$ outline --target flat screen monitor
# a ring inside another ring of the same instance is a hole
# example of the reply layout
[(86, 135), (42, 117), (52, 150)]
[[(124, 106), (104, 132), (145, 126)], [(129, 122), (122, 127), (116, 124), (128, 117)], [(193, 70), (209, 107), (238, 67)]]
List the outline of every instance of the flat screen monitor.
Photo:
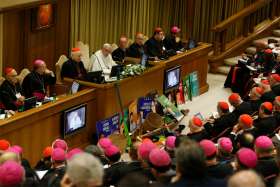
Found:
[(144, 53), (141, 58), (140, 65), (144, 67), (146, 67), (146, 64), (148, 60), (148, 55), (147, 55)]
[(73, 134), (78, 132), (86, 127), (86, 105), (79, 105), (79, 106), (69, 109), (65, 111), (64, 112), (63, 129), (62, 127), (63, 132), (62, 133), (63, 137), (66, 137)]
[(88, 72), (87, 75), (87, 81), (99, 84), (102, 83), (103, 79), (102, 73), (104, 72), (102, 71), (96, 71), (92, 72)]
[(190, 38), (188, 42), (188, 47), (187, 47), (189, 50), (194, 48), (197, 47), (197, 42), (193, 39)]
[(167, 93), (175, 89), (177, 89), (179, 88), (181, 72), (181, 66), (176, 66), (170, 69), (165, 70), (164, 81), (164, 92)]
[(120, 75), (123, 70), (123, 65), (114, 65), (116, 66), (112, 66), (111, 73), (110, 72), (110, 77), (116, 77), (120, 76)]
[(24, 111), (31, 109), (36, 107), (36, 103), (37, 101), (36, 97), (29, 97), (31, 98), (26, 98), (24, 101)]
[(74, 81), (73, 82), (71, 88), (71, 94), (74, 94), (78, 92), (79, 88), (79, 86), (80, 86), (78, 82)]

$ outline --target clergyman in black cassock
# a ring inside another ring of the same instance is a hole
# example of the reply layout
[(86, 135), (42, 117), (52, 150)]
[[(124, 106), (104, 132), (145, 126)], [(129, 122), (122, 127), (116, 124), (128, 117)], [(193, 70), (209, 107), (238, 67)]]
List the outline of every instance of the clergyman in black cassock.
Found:
[(73, 48), (71, 54), (71, 58), (63, 64), (61, 72), (61, 78), (66, 77), (74, 79), (86, 80), (87, 74), (87, 72), (82, 61), (81, 60), (81, 52), (79, 48)]
[(163, 38), (163, 32), (161, 28), (156, 28), (154, 32), (154, 35), (149, 40), (145, 42), (144, 46), (145, 52), (149, 57), (153, 57), (156, 59), (154, 60), (159, 60), (160, 58), (164, 56), (165, 48), (164, 49)]
[(46, 66), (45, 62), (41, 60), (37, 60), (33, 63), (34, 67), (33, 71), (26, 76), (23, 81), (22, 85), (24, 96), (27, 98), (36, 96), (34, 97), (36, 97), (38, 101), (40, 101), (44, 100), (44, 99), (47, 94), (47, 93), (46, 89), (47, 85), (51, 85), (55, 84), (56, 80), (56, 78), (53, 72), (47, 69)]
[(183, 48), (182, 42), (181, 42), (179, 37), (178, 36), (181, 30), (176, 26), (173, 26), (171, 29), (170, 34), (165, 37), (163, 41), (164, 45), (166, 48), (166, 50), (171, 50), (178, 51)]
[(127, 51), (127, 56), (130, 57), (137, 58), (141, 58), (144, 53), (144, 36), (143, 34), (139, 32), (140, 33), (136, 33), (135, 40), (135, 42), (131, 45), (130, 46)]
[(20, 85), (17, 77), (17, 73), (15, 69), (9, 67), (5, 69), (6, 80), (4, 81), (0, 87), (0, 97), (5, 109), (9, 110), (13, 110), (16, 111), (19, 106), (23, 104), (24, 98), (22, 95), (23, 94), (22, 89)]
[(121, 63), (123, 62), (125, 57), (126, 57), (128, 42), (128, 38), (125, 36), (121, 36), (119, 40), (119, 47), (112, 52), (112, 57), (115, 62), (121, 62)]

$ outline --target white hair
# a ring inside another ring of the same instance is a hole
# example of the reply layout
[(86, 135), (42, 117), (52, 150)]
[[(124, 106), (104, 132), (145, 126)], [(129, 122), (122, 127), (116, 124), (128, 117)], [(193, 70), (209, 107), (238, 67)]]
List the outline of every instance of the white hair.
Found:
[(111, 50), (112, 49), (112, 45), (108, 43), (103, 44), (103, 47), (102, 48)]
[(0, 157), (0, 165), (7, 161), (14, 161), (18, 163), (20, 163), (20, 159), (21, 160), (19, 155), (13, 152), (7, 152), (3, 153)]
[(76, 55), (80, 55), (81, 53), (81, 51), (77, 51), (75, 52), (71, 52), (71, 57), (75, 56)]
[(66, 173), (69, 177), (73, 184), (78, 187), (83, 186), (89, 186), (89, 184), (93, 184), (97, 186), (102, 185), (103, 176), (104, 174), (103, 167), (99, 160), (90, 154), (88, 153), (82, 153), (75, 155), (73, 158), (68, 161)]
[(228, 187), (261, 187), (265, 187), (265, 185), (262, 179), (258, 174), (251, 170), (245, 170), (235, 173), (233, 176), (232, 175), (228, 181)]

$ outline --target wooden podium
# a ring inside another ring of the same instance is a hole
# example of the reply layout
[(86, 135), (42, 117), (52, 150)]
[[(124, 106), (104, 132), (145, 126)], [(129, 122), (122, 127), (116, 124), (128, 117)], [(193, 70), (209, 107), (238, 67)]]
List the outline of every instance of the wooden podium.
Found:
[(87, 119), (86, 117), (87, 127), (80, 132), (66, 139), (66, 140), (70, 147), (83, 147), (89, 144), (93, 134), (95, 131), (96, 116), (95, 114), (97, 110), (96, 105), (96, 95), (94, 89), (90, 88), (86, 88), (73, 95), (60, 96), (57, 101), (48, 103), (36, 108), (31, 109), (26, 111), (17, 113), (8, 119), (0, 120), (0, 137), (9, 140), (12, 145), (19, 145), (23, 147), (23, 157), (28, 159), (33, 167), (41, 158), (43, 149), (47, 146), (51, 146), (52, 141), (61, 137), (61, 129), (63, 117), (63, 111), (82, 104), (87, 104)]
[[(121, 111), (120, 108), (117, 94), (116, 93), (116, 87), (118, 87), (120, 92), (121, 97), (121, 101), (124, 107), (128, 107), (130, 103), (135, 99), (142, 97), (152, 91), (157, 90), (160, 95), (163, 91), (164, 77), (164, 71), (168, 69), (177, 65), (181, 65), (181, 78), (192, 72), (197, 71), (199, 79), (199, 89), (201, 94), (208, 91), (209, 86), (207, 83), (208, 61), (208, 53), (212, 50), (212, 45), (204, 43), (199, 43), (198, 47), (172, 57), (168, 60), (156, 62), (148, 62), (154, 66), (149, 68), (142, 74), (138, 76), (130, 77), (113, 83), (99, 84), (92, 83), (83, 81), (79, 81), (81, 85), (94, 88), (96, 89), (97, 101), (97, 119), (100, 120), (110, 117), (115, 114)], [(66, 78), (63, 80), (68, 84), (74, 80)]]

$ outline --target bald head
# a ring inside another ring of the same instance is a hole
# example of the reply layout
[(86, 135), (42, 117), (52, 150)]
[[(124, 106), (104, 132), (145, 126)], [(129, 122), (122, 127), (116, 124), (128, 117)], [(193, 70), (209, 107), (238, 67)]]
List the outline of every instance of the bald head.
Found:
[(122, 50), (123, 49), (127, 48), (128, 42), (128, 38), (125, 36), (121, 36), (119, 40), (119, 46)]
[(254, 171), (248, 170), (245, 170), (235, 173), (232, 177), (231, 176), (228, 182), (228, 187), (246, 187), (265, 187), (264, 183), (261, 178), (261, 177), (257, 175)]
[(137, 32), (135, 38), (135, 43), (139, 45), (140, 46), (144, 45), (144, 34), (140, 32)]
[(250, 133), (243, 133), (240, 135), (239, 142), (238, 141), (240, 149), (242, 147), (249, 148), (253, 149), (254, 145), (254, 140), (255, 140), (253, 135)]

